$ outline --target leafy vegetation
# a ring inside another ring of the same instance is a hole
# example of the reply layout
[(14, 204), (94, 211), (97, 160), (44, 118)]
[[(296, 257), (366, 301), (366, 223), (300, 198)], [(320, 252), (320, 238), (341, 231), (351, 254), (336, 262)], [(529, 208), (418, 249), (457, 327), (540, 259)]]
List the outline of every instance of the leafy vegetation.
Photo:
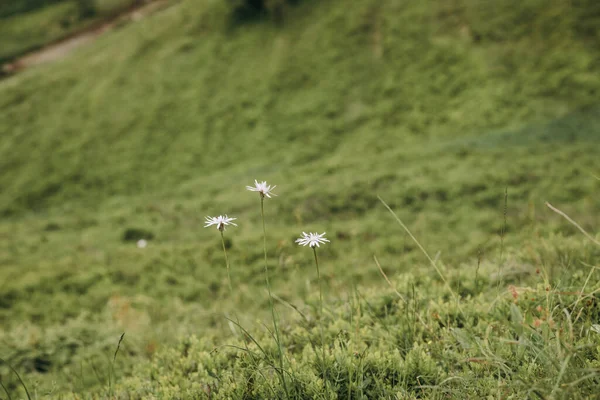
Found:
[[(284, 373), (290, 398), (477, 398), (482, 397), (594, 398), (599, 378), (598, 247), (543, 203), (549, 201), (594, 235), (600, 225), (598, 134), (600, 130), (598, 21), (595, 2), (538, 1), (506, 2), (489, 11), (476, 1), (428, 2), (362, 1), (349, 8), (344, 1), (301, 1), (289, 8), (283, 23), (267, 18), (243, 25), (233, 18), (230, 2), (186, 1), (104, 37), (62, 62), (23, 72), (0, 82), (0, 353), (0, 380), (14, 399), (26, 396), (11, 365), (38, 398), (277, 398), (286, 395), (279, 376)], [(285, 358), (282, 372), (270, 326), (269, 297), (265, 288), (262, 228), (258, 196), (243, 189), (257, 178), (276, 185), (277, 197), (265, 201), (268, 265)], [(326, 231), (331, 242), (318, 250), (324, 298), (324, 318), (319, 318), (318, 282), (312, 252), (293, 243), (302, 231)], [(204, 216), (226, 214), (239, 219), (224, 235), (202, 227)], [(381, 195), (432, 258), (432, 263), (376, 196)], [(223, 246), (227, 247), (233, 291), (229, 292)], [(320, 323), (325, 332), (326, 356), (322, 361)], [(148, 247), (137, 248), (137, 239), (148, 240)], [(127, 334), (114, 356), (122, 332)]]

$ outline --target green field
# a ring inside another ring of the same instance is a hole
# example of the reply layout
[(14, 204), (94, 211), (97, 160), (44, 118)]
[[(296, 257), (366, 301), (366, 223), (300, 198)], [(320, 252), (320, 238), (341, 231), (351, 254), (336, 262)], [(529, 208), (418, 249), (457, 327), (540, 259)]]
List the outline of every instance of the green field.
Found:
[[(0, 63), (7, 62), (27, 53), (95, 26), (133, 5), (136, 0), (46, 0), (13, 0), (2, 0), (0, 4)], [(19, 8), (18, 4), (23, 4)]]
[[(230, 1), (184, 0), (174, 6), (108, 34), (61, 61), (25, 71), (0, 81), (0, 383), (0, 399), (30, 398), (300, 398), (304, 399), (515, 398), (563, 399), (596, 398), (600, 377), (600, 245), (600, 132), (600, 8), (591, 0), (414, 1), (371, 0), (349, 3), (339, 0), (305, 0), (287, 8), (282, 18), (234, 16)], [(256, 179), (275, 184), (276, 197), (265, 200), (266, 250), (279, 336), (274, 331), (264, 269), (263, 231), (259, 196), (244, 189)], [(331, 242), (317, 249), (324, 301), (322, 314), (313, 251), (293, 243), (303, 232), (326, 232)], [(204, 217), (221, 214), (237, 217), (238, 226), (224, 231), (233, 289), (230, 293), (221, 238), (215, 227), (204, 229)], [(546, 201), (566, 213), (592, 237), (586, 238), (575, 226), (546, 206)], [(378, 197), (384, 200), (415, 237), (415, 242)], [(149, 240), (146, 249), (135, 246), (141, 237)], [(380, 273), (374, 255), (390, 283)]]

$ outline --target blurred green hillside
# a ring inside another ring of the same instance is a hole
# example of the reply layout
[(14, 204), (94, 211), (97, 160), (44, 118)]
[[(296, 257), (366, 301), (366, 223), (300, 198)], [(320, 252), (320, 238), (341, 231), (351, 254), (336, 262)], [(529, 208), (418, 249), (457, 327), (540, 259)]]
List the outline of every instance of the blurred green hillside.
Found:
[(7, 62), (28, 52), (39, 49), (47, 45), (96, 26), (131, 7), (143, 3), (143, 1), (135, 0), (0, 0), (0, 63)]
[[(431, 304), (446, 289), (416, 245), (395, 222), (376, 197), (384, 198), (442, 266), (461, 299), (477, 298), (476, 313), (482, 320), (508, 284), (537, 287), (540, 268), (551, 283), (581, 285), (587, 275), (581, 263), (598, 266), (600, 250), (583, 244), (578, 231), (544, 206), (545, 200), (561, 208), (593, 234), (600, 225), (600, 90), (600, 3), (592, 0), (414, 1), (366, 0), (349, 3), (338, 0), (292, 2), (277, 18), (265, 13), (235, 12), (234, 2), (185, 0), (161, 12), (103, 36), (93, 44), (56, 63), (33, 68), (0, 81), (0, 356), (14, 367), (41, 397), (96, 392), (105, 397), (111, 359), (121, 331), (127, 333), (115, 367), (117, 378), (126, 378), (123, 387), (160, 398), (177, 395), (138, 382), (161, 371), (183, 371), (172, 350), (191, 334), (213, 338), (220, 347), (235, 331), (222, 315), (237, 315), (242, 324), (268, 320), (268, 300), (264, 288), (259, 198), (243, 189), (257, 178), (276, 185), (277, 197), (265, 201), (269, 259), (274, 293), (287, 301), (314, 304), (316, 281), (310, 252), (292, 243), (301, 231), (326, 231), (332, 242), (320, 252), (328, 303), (334, 304), (359, 290), (371, 293), (374, 304), (382, 301), (376, 288), (388, 288), (372, 259), (375, 253), (389, 277), (401, 280), (403, 292), (415, 282), (425, 317)], [(228, 294), (219, 232), (202, 228), (204, 216), (226, 213), (238, 218), (239, 227), (226, 230), (235, 295)], [(6, 366), (0, 366), (0, 379), (10, 390), (19, 391), (19, 382)], [(294, 329), (286, 307), (280, 305), (285, 329)], [(331, 306), (333, 333), (341, 309)], [(150, 238), (147, 249), (136, 248), (136, 239)], [(386, 313), (382, 323), (401, 323)], [(422, 393), (412, 385), (407, 393)]]

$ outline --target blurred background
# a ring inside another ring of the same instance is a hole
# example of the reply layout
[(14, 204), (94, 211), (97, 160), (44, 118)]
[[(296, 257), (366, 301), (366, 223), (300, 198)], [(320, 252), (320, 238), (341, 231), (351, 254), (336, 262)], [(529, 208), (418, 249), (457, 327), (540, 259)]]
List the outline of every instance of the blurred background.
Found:
[[(376, 254), (389, 277), (429, 269), (427, 260), (378, 200), (378, 194), (391, 206), (457, 283), (480, 267), (491, 282), (501, 253), (507, 279), (535, 274), (536, 265), (550, 258), (560, 260), (552, 274), (571, 263), (576, 251), (569, 240), (578, 232), (543, 205), (547, 200), (565, 211), (591, 233), (600, 227), (600, 1), (594, 0), (129, 0), (0, 0), (0, 355), (42, 394), (84, 393), (105, 385), (107, 361), (122, 331), (128, 332), (117, 365), (118, 377), (135, 375), (134, 368), (187, 335), (229, 332), (221, 314), (237, 310), (252, 320), (268, 314), (268, 299), (264, 294), (259, 198), (244, 189), (256, 179), (275, 184), (278, 196), (265, 202), (269, 260), (272, 265), (274, 293), (288, 301), (311, 299), (315, 286), (311, 254), (293, 243), (302, 231), (326, 231), (331, 243), (321, 253), (328, 299), (340, 298), (354, 287), (377, 287), (383, 284), (372, 256)], [(219, 233), (202, 227), (205, 215), (237, 216), (239, 226), (225, 231), (236, 295), (229, 296)], [(19, 387), (15, 376), (3, 363), (0, 376), (9, 388)], [(475, 295), (467, 284), (464, 295)]]

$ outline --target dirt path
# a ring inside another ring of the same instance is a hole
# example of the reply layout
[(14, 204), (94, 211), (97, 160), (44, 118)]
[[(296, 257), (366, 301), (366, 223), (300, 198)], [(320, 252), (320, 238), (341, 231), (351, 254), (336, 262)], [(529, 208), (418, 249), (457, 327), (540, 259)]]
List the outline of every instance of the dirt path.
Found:
[(9, 63), (2, 65), (0, 69), (0, 79), (3, 74), (9, 76), (30, 67), (51, 62), (62, 59), (76, 49), (94, 41), (99, 36), (124, 24), (137, 21), (155, 12), (174, 4), (173, 0), (154, 0), (136, 7), (129, 9), (107, 21), (105, 21), (96, 26), (75, 34), (43, 48), (24, 55)]

